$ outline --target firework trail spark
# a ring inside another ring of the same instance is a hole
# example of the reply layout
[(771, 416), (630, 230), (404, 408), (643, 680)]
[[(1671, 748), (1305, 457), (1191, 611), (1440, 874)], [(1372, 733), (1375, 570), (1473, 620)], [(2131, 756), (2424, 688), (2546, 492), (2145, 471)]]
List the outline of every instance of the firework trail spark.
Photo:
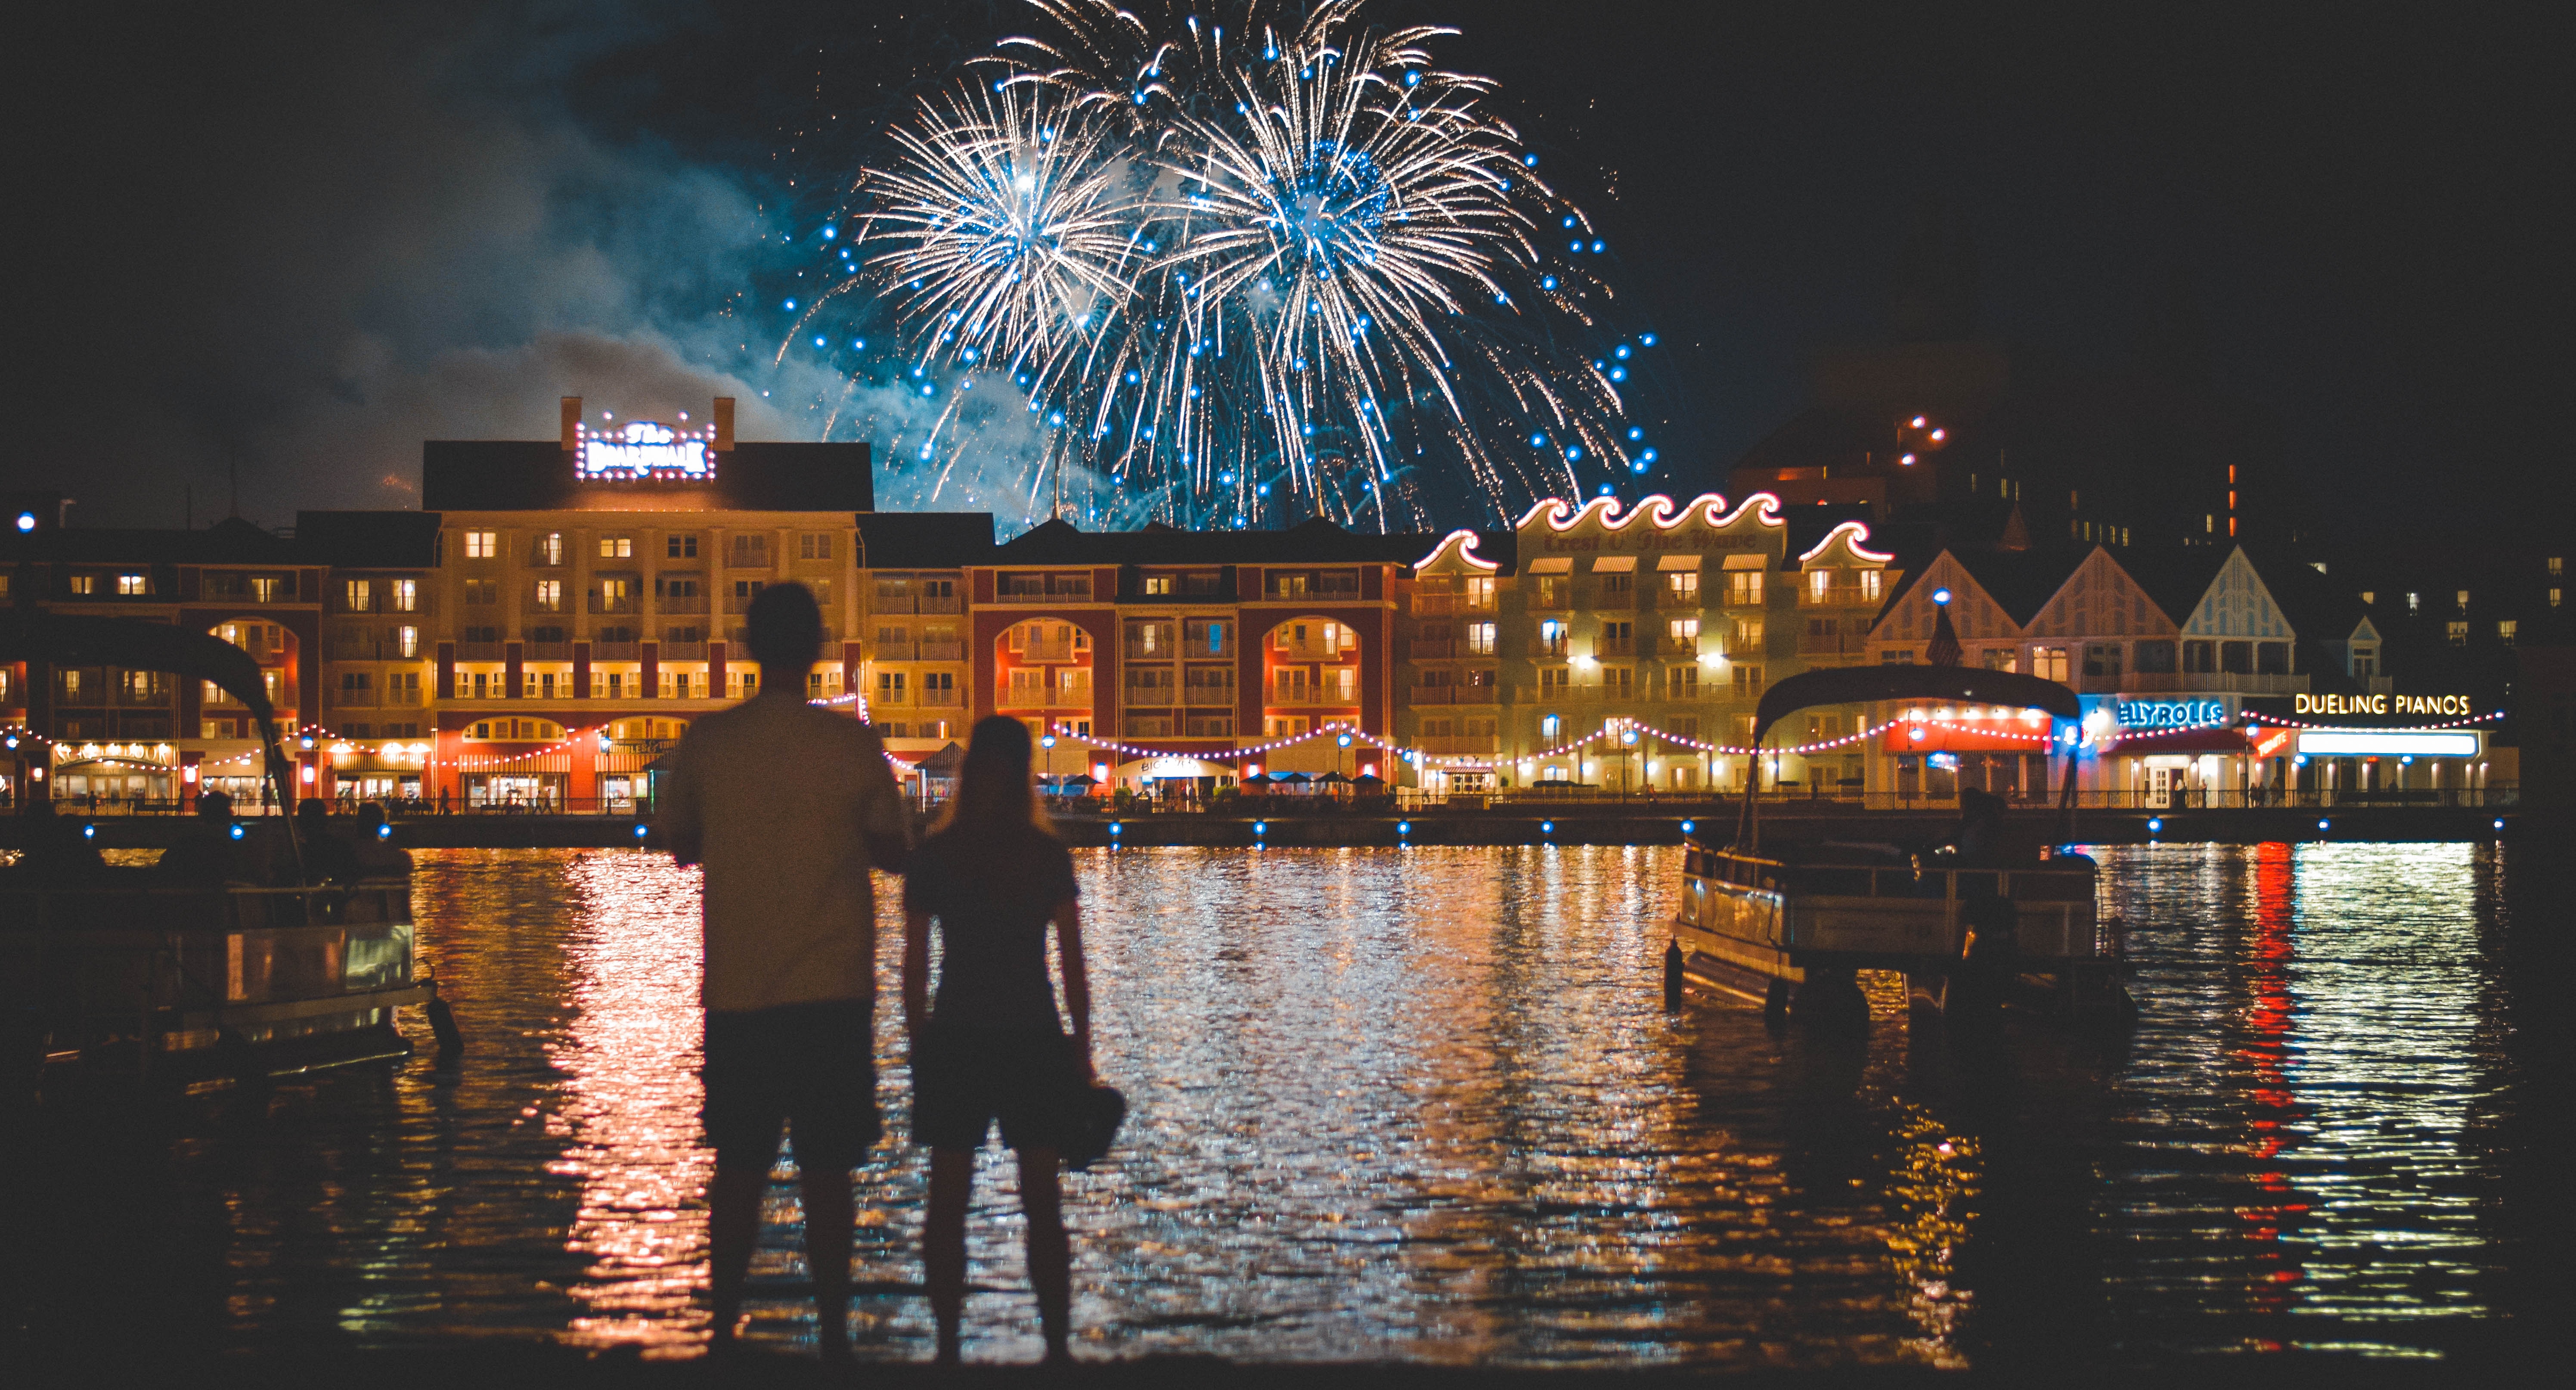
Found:
[(1500, 521), (1535, 498), (1646, 470), (1656, 455), (1622, 416), (1629, 357), (1654, 336), (1620, 342), (1599, 322), (1609, 289), (1585, 267), (1604, 250), (1584, 218), (1540, 180), (1516, 130), (1487, 110), (1490, 82), (1440, 69), (1426, 45), (1454, 30), (1367, 27), (1358, 0), (1329, 0), (1298, 11), (1259, 0), (1232, 8), (1232, 26), (1159, 7), (1125, 8), (1095, 0), (1035, 0), (1047, 32), (1005, 42), (893, 133), (895, 157), (857, 180), (863, 274), (836, 288), (874, 291), (899, 317), (910, 376), (927, 404), (947, 396), (911, 464), (946, 471), (971, 455), (1001, 393), (1016, 401), (1044, 443), (1022, 482), (1029, 506), (1196, 525), (1261, 525), (1317, 514), (1366, 530), (1411, 530), (1467, 511)]

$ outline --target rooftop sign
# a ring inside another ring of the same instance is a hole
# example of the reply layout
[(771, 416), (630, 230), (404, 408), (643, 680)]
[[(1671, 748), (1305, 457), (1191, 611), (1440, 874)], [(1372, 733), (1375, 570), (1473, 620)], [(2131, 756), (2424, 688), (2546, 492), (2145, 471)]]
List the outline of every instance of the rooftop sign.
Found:
[(576, 477), (583, 481), (708, 481), (716, 475), (712, 426), (680, 430), (654, 421), (632, 421), (615, 430), (597, 431), (578, 425), (574, 462)]

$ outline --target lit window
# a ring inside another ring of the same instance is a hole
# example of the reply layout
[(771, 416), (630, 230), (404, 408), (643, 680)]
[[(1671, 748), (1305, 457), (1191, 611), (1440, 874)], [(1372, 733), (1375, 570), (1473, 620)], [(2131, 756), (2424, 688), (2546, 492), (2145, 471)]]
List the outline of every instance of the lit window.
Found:
[(2553, 608), (2561, 605), (2563, 592), (2561, 588), (2554, 587), (2548, 590), (2548, 603)]
[(2411, 615), (2420, 611), (2420, 594), (2416, 592), (2408, 592), (2405, 596), (2406, 607)]
[(470, 530), (465, 533), (465, 550), (467, 558), (479, 559), (494, 558), (498, 553), (498, 543), (497, 532), (485, 530)]
[(419, 654), (419, 628), (415, 626), (402, 626), (395, 629), (395, 644), (397, 656), (407, 659), (417, 658)]
[(418, 581), (414, 579), (395, 579), (388, 582), (388, 594), (391, 611), (402, 612), (415, 612), (418, 607)]
[(141, 574), (121, 574), (117, 577), (118, 593), (123, 596), (143, 596), (149, 593), (148, 576)]
[(2514, 619), (2502, 619), (2497, 622), (2498, 638), (2503, 645), (2511, 646), (2515, 643), (2518, 621)]
[(2361, 601), (2367, 606), (2375, 604), (2375, 591), (2362, 591), (2360, 595)]
[(2546, 559), (2545, 566), (2547, 574), (2553, 577), (2561, 576), (2563, 572), (2563, 557), (2551, 556)]
[(2468, 638), (2469, 624), (2463, 620), (2448, 622), (2446, 626), (2448, 642), (2454, 646), (2465, 646)]
[(598, 554), (601, 559), (627, 559), (633, 557), (633, 538), (624, 536), (602, 536), (598, 542)]
[(1863, 601), (1876, 602), (1881, 598), (1884, 575), (1883, 571), (1875, 569), (1861, 570), (1859, 577)]
[(562, 610), (562, 581), (549, 579), (536, 581), (534, 599), (538, 611), (557, 612)]
[(1491, 621), (1466, 624), (1467, 649), (1475, 655), (1492, 655), (1495, 650), (1497, 625)]
[(344, 582), (344, 611), (361, 613), (372, 611), (372, 582), (364, 579), (352, 579)]
[(1671, 571), (1666, 576), (1671, 598), (1676, 606), (1690, 606), (1697, 603), (1700, 577), (1698, 571)]
[(548, 533), (540, 537), (535, 548), (534, 563), (546, 566), (557, 566), (564, 563), (565, 546), (562, 533)]
[(1172, 577), (1167, 575), (1146, 576), (1144, 583), (1144, 593), (1149, 596), (1166, 596), (1172, 593)]
[(71, 592), (75, 595), (93, 595), (96, 591), (95, 575), (72, 575), (69, 580)]
[(2457, 607), (2464, 610), (2470, 605), (2470, 591), (2466, 589), (2457, 590), (2456, 598)]

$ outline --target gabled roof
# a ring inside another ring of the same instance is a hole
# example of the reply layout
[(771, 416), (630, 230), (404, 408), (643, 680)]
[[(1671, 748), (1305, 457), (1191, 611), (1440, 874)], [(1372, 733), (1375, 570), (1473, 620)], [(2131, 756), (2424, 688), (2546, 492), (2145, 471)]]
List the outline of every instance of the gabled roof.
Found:
[(855, 520), (860, 543), (859, 564), (866, 569), (954, 569), (989, 562), (994, 545), (991, 513), (860, 513)]
[[(2236, 551), (2234, 546), (2180, 546), (2122, 550), (2117, 556), (2121, 566), (2176, 626), (2187, 626), (2216, 579)], [(2268, 581), (2269, 575), (2257, 567), (2257, 574)]]
[(2246, 554), (2291, 628), (2301, 638), (2318, 641), (2344, 641), (2368, 615), (2368, 608), (2349, 587), (2316, 570), (2313, 565), (2290, 554), (2267, 551), (2260, 555), (2249, 549)]
[[(2095, 549), (2089, 548), (2016, 551), (1950, 550), (1950, 554), (1976, 581), (2016, 625), (2026, 627)], [(1932, 568), (1929, 558), (1921, 565), (1908, 565), (1905, 579), (1886, 605), (1890, 608)]]
[(282, 565), (313, 563), (296, 543), (238, 518), (231, 518), (202, 529), (48, 529), (25, 533), (0, 533), (0, 564), (36, 561), (97, 564)]
[(297, 513), (296, 541), (311, 561), (351, 569), (426, 568), (436, 564), (437, 535), (442, 523), (441, 513), (416, 511), (331, 511)]
[(1284, 530), (1184, 531), (1157, 525), (1126, 532), (1084, 532), (1058, 517), (996, 547), (984, 563), (998, 565), (1047, 565), (1410, 564), (1434, 550), (1443, 536), (1426, 533), (1369, 534), (1350, 532), (1324, 519), (1311, 519)]

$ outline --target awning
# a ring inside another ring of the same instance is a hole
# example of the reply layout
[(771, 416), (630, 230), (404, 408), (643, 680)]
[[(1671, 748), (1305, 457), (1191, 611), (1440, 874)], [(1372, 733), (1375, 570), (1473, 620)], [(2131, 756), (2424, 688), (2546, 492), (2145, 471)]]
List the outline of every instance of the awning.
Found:
[(1632, 555), (1605, 555), (1594, 558), (1591, 568), (1594, 573), (1622, 573), (1633, 572), (1636, 567), (1636, 557)]
[(1695, 571), (1701, 568), (1701, 558), (1695, 554), (1667, 554), (1659, 557), (1656, 567), (1659, 571)]
[(1572, 558), (1565, 556), (1547, 556), (1533, 559), (1524, 568), (1526, 572), (1534, 574), (1553, 574), (1570, 573), (1572, 566)]

